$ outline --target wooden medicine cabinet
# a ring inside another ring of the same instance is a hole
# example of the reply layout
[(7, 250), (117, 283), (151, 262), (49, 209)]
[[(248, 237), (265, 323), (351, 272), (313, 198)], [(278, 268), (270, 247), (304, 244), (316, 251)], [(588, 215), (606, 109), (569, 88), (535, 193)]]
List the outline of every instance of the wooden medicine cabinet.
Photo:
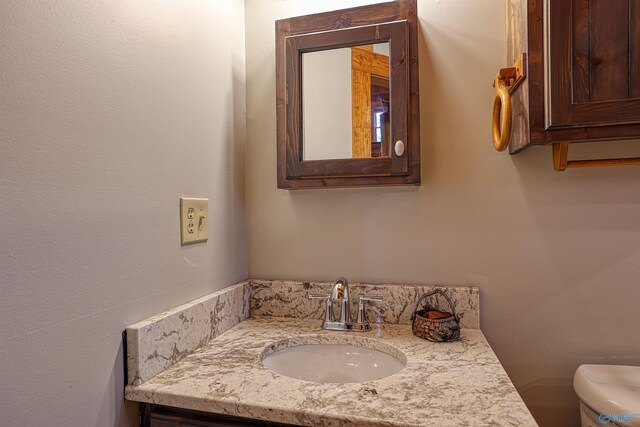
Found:
[(277, 188), (288, 189), (413, 184), (420, 184), (420, 149), (419, 126), (417, 20), (416, 0), (401, 0), (280, 20), (276, 22), (277, 168)]

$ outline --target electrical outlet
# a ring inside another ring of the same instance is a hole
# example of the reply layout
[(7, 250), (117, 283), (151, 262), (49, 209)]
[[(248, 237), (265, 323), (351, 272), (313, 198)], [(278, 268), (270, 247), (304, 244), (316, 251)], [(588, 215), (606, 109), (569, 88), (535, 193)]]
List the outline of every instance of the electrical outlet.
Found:
[(181, 243), (182, 245), (207, 241), (208, 239), (208, 199), (204, 198), (180, 198)]

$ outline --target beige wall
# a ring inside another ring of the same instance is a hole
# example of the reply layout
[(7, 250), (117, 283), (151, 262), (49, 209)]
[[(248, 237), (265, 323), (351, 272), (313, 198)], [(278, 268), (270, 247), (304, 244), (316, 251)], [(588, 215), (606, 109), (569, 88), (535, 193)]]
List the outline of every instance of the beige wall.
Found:
[[(0, 415), (2, 426), (137, 426), (136, 404), (123, 402), (123, 356), (121, 334), (125, 326), (245, 278), (247, 274), (244, 203), (245, 75), (243, 0), (94, 1), (41, 1), (3, 0), (0, 4)], [(209, 242), (180, 248), (179, 198), (182, 194), (209, 198)]]
[[(537, 147), (513, 157), (494, 151), (490, 140), (491, 81), (497, 69), (505, 65), (505, 6), (503, 0), (419, 0), (422, 168), (422, 185), (418, 187), (289, 191), (276, 189), (274, 20), (287, 17), (364, 3), (353, 1), (313, 1), (247, 0), (245, 5), (247, 72), (247, 231), (250, 277), (333, 280), (342, 274), (354, 281), (417, 283), (472, 284), (481, 287), (482, 328), (504, 366), (541, 425), (568, 426), (577, 423), (577, 402), (570, 383), (574, 370), (581, 363), (640, 364), (640, 307), (640, 168), (629, 167), (571, 170), (564, 173), (552, 172), (550, 148)], [(631, 142), (605, 146), (585, 146), (576, 150), (588, 155), (639, 155)]]

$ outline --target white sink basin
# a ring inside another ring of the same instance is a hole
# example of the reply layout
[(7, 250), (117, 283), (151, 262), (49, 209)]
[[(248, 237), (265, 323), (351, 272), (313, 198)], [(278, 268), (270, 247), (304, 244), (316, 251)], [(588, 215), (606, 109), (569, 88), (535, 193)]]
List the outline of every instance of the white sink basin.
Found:
[[(350, 383), (370, 381), (390, 376), (402, 370), (407, 360), (400, 351), (386, 344), (359, 339), (355, 344), (342, 342), (320, 343), (306, 344), (298, 338), (276, 343), (266, 348), (261, 356), (264, 366), (275, 372), (285, 376), (307, 381), (326, 383)], [(371, 348), (367, 345), (376, 346), (379, 350)]]

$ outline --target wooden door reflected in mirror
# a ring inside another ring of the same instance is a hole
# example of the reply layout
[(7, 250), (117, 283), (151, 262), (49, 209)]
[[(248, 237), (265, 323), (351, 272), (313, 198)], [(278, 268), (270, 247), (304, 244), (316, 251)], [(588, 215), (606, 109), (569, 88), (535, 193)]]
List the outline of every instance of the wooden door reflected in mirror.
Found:
[(351, 48), (352, 98), (352, 158), (388, 157), (390, 153), (389, 146), (389, 138), (390, 96), (389, 43), (366, 45)]

